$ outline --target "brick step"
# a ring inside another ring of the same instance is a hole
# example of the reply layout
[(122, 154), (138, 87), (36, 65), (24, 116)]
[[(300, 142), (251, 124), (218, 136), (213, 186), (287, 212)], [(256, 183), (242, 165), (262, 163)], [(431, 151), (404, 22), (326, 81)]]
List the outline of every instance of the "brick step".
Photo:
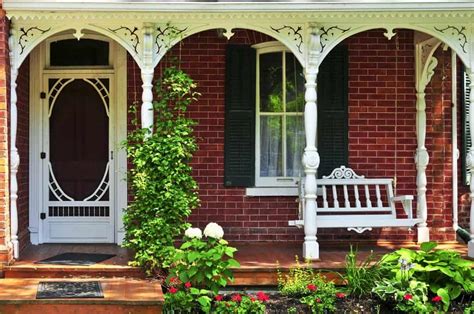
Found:
[(74, 277), (107, 278), (120, 277), (145, 278), (145, 274), (141, 268), (137, 267), (114, 265), (106, 265), (98, 264), (91, 266), (76, 266), (54, 265), (42, 265), (30, 263), (27, 264), (23, 263), (21, 264), (14, 264), (10, 266), (5, 266), (3, 269), (4, 278), (67, 278)]
[[(248, 268), (242, 267), (244, 268), (233, 269), (234, 277), (234, 281), (228, 285), (232, 286), (278, 286), (278, 272), (276, 267), (256, 267)], [(324, 270), (324, 276), (329, 280), (334, 281), (338, 284), (344, 284), (341, 278), (340, 274), (342, 270)], [(288, 268), (280, 269), (280, 273), (283, 277), (288, 274), (289, 270)], [(319, 271), (315, 268), (315, 272)]]
[[(129, 278), (106, 278), (98, 279), (101, 283), (104, 294), (104, 298), (74, 299), (61, 299), (39, 300), (35, 298), (39, 281), (54, 281), (58, 279), (20, 278), (11, 278), (9, 279), (0, 279), (0, 314), (34, 313), (47, 314), (51, 313), (63, 314), (76, 313), (74, 314), (91, 313), (103, 314), (108, 313), (120, 314), (131, 313), (161, 313), (164, 300), (160, 282), (141, 279)], [(91, 279), (82, 279), (71, 278), (62, 280), (74, 281)]]

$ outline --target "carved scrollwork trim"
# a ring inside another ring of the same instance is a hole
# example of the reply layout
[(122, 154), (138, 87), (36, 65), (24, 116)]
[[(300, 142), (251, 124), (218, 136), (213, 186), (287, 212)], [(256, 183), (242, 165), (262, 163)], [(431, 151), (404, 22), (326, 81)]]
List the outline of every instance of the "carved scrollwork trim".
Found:
[(334, 169), (329, 176), (323, 176), (324, 179), (363, 179), (364, 177), (365, 176), (358, 175), (355, 173), (353, 169), (343, 166)]
[(110, 28), (108, 28), (108, 30), (127, 39), (131, 44), (134, 49), (135, 53), (139, 54), (138, 53), (138, 46), (140, 43), (139, 35), (137, 33), (139, 29), (137, 27), (133, 27), (133, 29), (129, 27), (124, 26), (120, 26), (120, 27), (114, 29)]
[(351, 29), (350, 27), (346, 29), (340, 27), (336, 25), (335, 26), (331, 26), (327, 28), (323, 27), (321, 28), (320, 39), (321, 48), (321, 52), (323, 52), (325, 48), (332, 38), (333, 38), (338, 35), (340, 35), (350, 30)]
[(303, 36), (302, 35), (302, 27), (300, 26), (295, 27), (287, 25), (278, 28), (272, 27), (270, 27), (272, 30), (280, 34), (281, 33), (285, 31), (286, 31), (286, 35), (290, 37), (293, 37), (293, 41), (294, 41), (299, 52), (302, 53)]
[(457, 36), (457, 40), (464, 53), (467, 53), (466, 49), (467, 41), (467, 37), (465, 33), (466, 28), (463, 26), (459, 28), (455, 26), (449, 25), (444, 28), (440, 28), (434, 27), (435, 30), (439, 32), (444, 34), (447, 32), (451, 32), (450, 34), (453, 36)]
[(157, 54), (160, 54), (162, 48), (170, 48), (168, 47), (164, 47), (166, 43), (165, 42), (165, 38), (167, 38), (170, 42), (174, 39), (181, 35), (187, 30), (188, 30), (188, 26), (181, 29), (175, 26), (173, 26), (167, 25), (167, 26), (163, 28), (161, 27), (156, 28), (157, 34), (155, 38), (155, 43), (157, 47)]
[(359, 234), (361, 234), (366, 231), (372, 231), (372, 228), (370, 227), (351, 227), (346, 229), (349, 231), (354, 231), (358, 233)]
[(20, 56), (24, 51), (27, 45), (28, 45), (29, 39), (37, 35), (41, 35), (51, 30), (51, 27), (47, 29), (42, 29), (36, 26), (32, 27), (30, 27), (26, 29), (22, 27), (20, 30), (21, 35), (20, 35), (18, 40), (18, 44), (20, 48)]

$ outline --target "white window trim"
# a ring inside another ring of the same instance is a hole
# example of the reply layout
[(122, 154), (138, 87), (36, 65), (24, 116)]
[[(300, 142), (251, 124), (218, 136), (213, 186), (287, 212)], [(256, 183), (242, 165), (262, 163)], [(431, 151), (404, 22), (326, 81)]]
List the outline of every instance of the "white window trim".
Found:
[(257, 196), (298, 196), (298, 188), (297, 186), (295, 187), (258, 187), (246, 188), (246, 196), (252, 197)]
[[(296, 187), (301, 177), (260, 177), (260, 110), (259, 106), (260, 92), (259, 87), (260, 75), (259, 67), (260, 55), (275, 52), (281, 52), (283, 56), (282, 63), (283, 67), (286, 63), (285, 58), (285, 52), (292, 52), (285, 46), (277, 41), (272, 41), (253, 45), (252, 48), (256, 49), (256, 102), (255, 131), (255, 188), (248, 188), (245, 193), (250, 196), (257, 196), (290, 195), (288, 196), (299, 195)], [(282, 141), (284, 146), (284, 154), (286, 158), (286, 141)], [(283, 79), (285, 79), (285, 68), (282, 69)], [(282, 128), (284, 134), (286, 131), (286, 127), (283, 123)], [(283, 90), (283, 97), (286, 96), (285, 90)], [(303, 115), (303, 112), (294, 115)], [(281, 187), (283, 188), (274, 189), (277, 187)], [(273, 189), (273, 191), (269, 191), (269, 189)], [(291, 116), (293, 113), (289, 113)]]

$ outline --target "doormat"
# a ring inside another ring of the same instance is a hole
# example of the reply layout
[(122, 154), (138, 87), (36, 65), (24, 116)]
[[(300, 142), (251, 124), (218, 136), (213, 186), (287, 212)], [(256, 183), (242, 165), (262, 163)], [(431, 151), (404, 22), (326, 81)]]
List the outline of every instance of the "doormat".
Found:
[(95, 264), (106, 260), (111, 258), (116, 255), (110, 254), (84, 253), (74, 253), (70, 252), (61, 254), (42, 260), (35, 262), (37, 264), (49, 264), (72, 265), (77, 265), (86, 266)]
[(38, 288), (37, 290), (36, 299), (47, 299), (70, 298), (104, 298), (102, 288), (100, 282), (96, 281), (92, 281), (84, 282), (83, 281), (77, 282), (66, 281), (64, 282), (39, 282)]

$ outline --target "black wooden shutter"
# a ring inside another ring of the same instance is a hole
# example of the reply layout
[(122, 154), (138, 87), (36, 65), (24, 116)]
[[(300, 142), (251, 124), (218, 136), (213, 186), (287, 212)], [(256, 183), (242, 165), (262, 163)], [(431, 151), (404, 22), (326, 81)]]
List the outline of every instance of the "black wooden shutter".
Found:
[(466, 72), (463, 72), (462, 96), (463, 120), (463, 130), (462, 163), (462, 173), (463, 181), (465, 185), (470, 185), (470, 174), (468, 174), (469, 169), (467, 167), (466, 162), (466, 158), (470, 148), (472, 145), (472, 140), (470, 136), (469, 114), (470, 112), (470, 90), (469, 83), (470, 85), (470, 80)]
[(318, 107), (318, 151), (320, 155), (320, 165), (318, 171), (318, 177), (329, 174), (333, 169), (342, 165), (348, 165), (348, 63), (348, 52), (346, 46), (338, 46), (327, 56), (319, 68), (317, 89), (318, 97), (317, 105)]
[(225, 186), (254, 186), (255, 177), (255, 93), (256, 85), (255, 81), (256, 77), (256, 53), (254, 49), (248, 46), (240, 45), (228, 45), (226, 54), (225, 109), (225, 125), (224, 182)]

